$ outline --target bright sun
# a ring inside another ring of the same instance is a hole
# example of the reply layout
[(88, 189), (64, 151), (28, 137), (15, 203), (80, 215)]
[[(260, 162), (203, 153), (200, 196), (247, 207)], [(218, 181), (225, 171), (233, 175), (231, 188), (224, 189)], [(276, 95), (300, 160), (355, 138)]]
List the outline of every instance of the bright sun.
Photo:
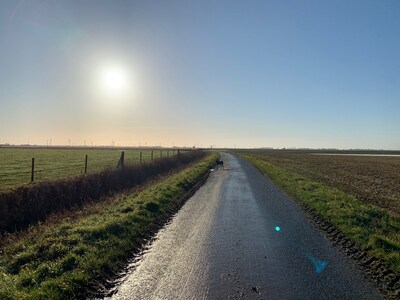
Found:
[(106, 66), (101, 69), (100, 74), (100, 86), (102, 90), (110, 96), (120, 96), (128, 91), (130, 82), (129, 81), (129, 75), (127, 70), (121, 66), (117, 65), (109, 65), (111, 66)]

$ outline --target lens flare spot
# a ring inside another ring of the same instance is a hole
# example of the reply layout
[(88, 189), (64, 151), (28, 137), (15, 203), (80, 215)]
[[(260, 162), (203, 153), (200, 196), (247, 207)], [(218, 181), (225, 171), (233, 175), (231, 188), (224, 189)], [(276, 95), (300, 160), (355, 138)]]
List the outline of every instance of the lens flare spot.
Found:
[(281, 229), (279, 226), (276, 226), (275, 229), (278, 233)]
[(311, 256), (309, 256), (309, 258), (313, 264), (315, 268), (316, 273), (321, 273), (327, 267), (328, 263), (327, 261), (318, 259), (318, 258)]

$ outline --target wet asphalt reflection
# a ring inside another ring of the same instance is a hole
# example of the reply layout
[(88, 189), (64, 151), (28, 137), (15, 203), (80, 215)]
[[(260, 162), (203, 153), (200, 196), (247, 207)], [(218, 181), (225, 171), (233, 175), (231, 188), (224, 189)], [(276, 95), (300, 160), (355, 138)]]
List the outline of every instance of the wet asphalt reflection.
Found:
[(383, 299), (380, 295), (353, 263), (332, 246), (322, 234), (310, 224), (297, 206), (289, 199), (271, 182), (263, 177), (252, 165), (240, 158), (229, 154), (222, 154), (226, 170), (215, 170), (206, 183), (183, 207), (170, 223), (158, 235), (156, 239), (132, 272), (119, 287), (112, 299)]

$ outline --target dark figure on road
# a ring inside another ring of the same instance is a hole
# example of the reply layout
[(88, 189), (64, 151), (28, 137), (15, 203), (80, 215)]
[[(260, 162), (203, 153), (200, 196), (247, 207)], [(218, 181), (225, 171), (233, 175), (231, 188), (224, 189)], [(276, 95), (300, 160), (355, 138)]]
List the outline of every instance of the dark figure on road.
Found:
[(217, 158), (216, 161), (216, 168), (218, 169), (219, 168), (223, 168), (224, 170), (224, 163), (221, 159)]

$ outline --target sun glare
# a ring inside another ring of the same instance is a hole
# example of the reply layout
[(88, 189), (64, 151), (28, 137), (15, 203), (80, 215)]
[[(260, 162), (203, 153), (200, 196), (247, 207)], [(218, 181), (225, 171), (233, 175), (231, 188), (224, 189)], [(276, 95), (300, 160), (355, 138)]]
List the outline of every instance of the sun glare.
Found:
[(112, 66), (106, 66), (101, 69), (100, 74), (100, 86), (103, 92), (110, 96), (120, 96), (124, 94), (128, 91), (130, 85), (128, 71), (121, 66), (114, 65)]

